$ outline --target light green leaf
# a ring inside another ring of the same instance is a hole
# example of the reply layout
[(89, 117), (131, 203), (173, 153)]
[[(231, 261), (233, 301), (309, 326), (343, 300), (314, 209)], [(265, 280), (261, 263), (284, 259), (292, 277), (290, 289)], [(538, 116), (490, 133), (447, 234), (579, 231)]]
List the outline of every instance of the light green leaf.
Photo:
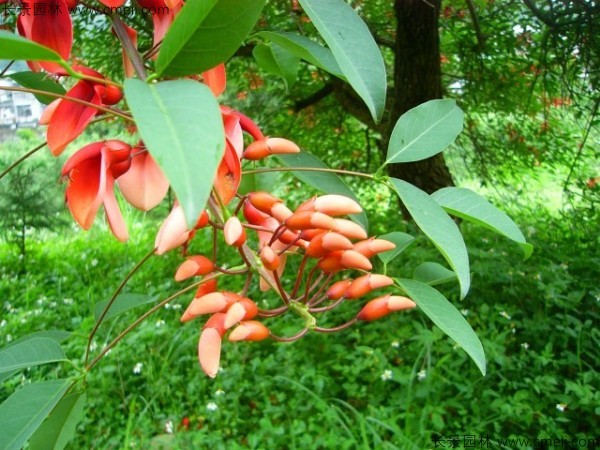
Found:
[(456, 224), (429, 195), (412, 185), (402, 180), (390, 178), (394, 189), (418, 226), (429, 238), (441, 253), (457, 275), (459, 281), (461, 298), (465, 298), (470, 286), (470, 278), (468, 254), (463, 238)]
[(16, 370), (33, 366), (66, 360), (66, 357), (59, 343), (52, 339), (44, 337), (38, 337), (25, 340), (19, 343), (0, 350), (0, 373), (9, 372)]
[[(156, 302), (156, 297), (152, 297), (144, 294), (126, 293), (118, 295), (105, 316), (103, 320), (107, 320), (136, 307), (145, 304)], [(106, 307), (108, 300), (100, 301), (95, 305), (94, 312), (95, 320), (97, 321)]]
[(406, 293), (431, 320), (446, 334), (462, 347), (473, 360), (483, 375), (486, 375), (486, 363), (485, 354), (481, 342), (469, 324), (462, 315), (440, 292), (426, 284), (415, 280), (405, 279), (397, 280), (399, 285)]
[(335, 76), (345, 80), (345, 77), (335, 59), (331, 50), (317, 43), (306, 37), (287, 32), (278, 32), (262, 31), (255, 35), (278, 45), (292, 54)]
[(292, 54), (280, 46), (272, 43), (267, 45), (263, 44), (257, 44), (253, 51), (253, 55), (259, 66), (267, 72), (282, 78), (288, 90), (295, 83), (299, 67), (300, 58)]
[(44, 61), (60, 63), (64, 62), (60, 55), (51, 49), (36, 43), (30, 40), (10, 32), (1, 30), (0, 33), (0, 59), (13, 60)]
[(36, 431), (32, 436), (29, 443), (31, 450), (62, 450), (75, 435), (76, 427), (83, 414), (85, 402), (85, 393), (76, 393), (67, 395), (60, 401), (47, 418)]
[(277, 172), (265, 172), (261, 173), (244, 174), (237, 192), (241, 195), (245, 195), (251, 192), (263, 191), (270, 192), (273, 188), (281, 174)]
[(299, 0), (303, 8), (331, 50), (344, 75), (350, 84), (366, 104), (375, 122), (380, 122), (384, 111), (387, 85), (385, 66), (381, 53), (367, 26), (352, 8), (352, 7), (342, 0)]
[(72, 333), (62, 330), (44, 330), (31, 333), (16, 340), (7, 345), (5, 348), (9, 347), (30, 339), (37, 338), (49, 338), (56, 341), (56, 342), (60, 343), (67, 339)]
[(414, 242), (415, 238), (407, 233), (399, 232), (392, 232), (384, 234), (377, 237), (391, 242), (397, 246), (392, 250), (378, 254), (378, 256), (384, 264), (388, 264), (390, 262), (403, 252), (408, 246)]
[[(291, 173), (297, 178), (303, 182), (327, 194), (334, 194), (343, 195), (353, 199), (358, 202), (357, 198), (350, 188), (334, 173), (329, 172), (309, 171), (292, 171)], [(300, 153), (275, 156), (280, 160), (282, 164), (288, 167), (317, 168), (328, 168), (326, 164), (314, 156), (306, 152), (302, 151)], [(349, 217), (367, 231), (368, 229), (368, 220), (364, 211), (359, 214), (350, 215)]]
[(0, 432), (0, 448), (4, 450), (18, 450), (22, 447), (60, 400), (72, 382), (68, 380), (60, 380), (44, 381), (26, 385), (14, 393), (0, 405), (0, 424), (2, 432)]
[(435, 262), (424, 262), (415, 268), (413, 272), (413, 278), (416, 280), (427, 284), (433, 286), (457, 280), (456, 274), (442, 265)]
[(497, 208), (480, 195), (466, 188), (448, 187), (440, 190), (432, 194), (432, 198), (445, 209), (448, 213), (477, 224), (489, 229), (510, 239), (518, 243), (521, 247), (526, 259), (530, 256), (533, 250), (533, 246), (527, 243), (525, 238), (517, 226), (507, 214)]
[(422, 104), (410, 110), (401, 116), (394, 127), (389, 143), (386, 164), (393, 163), (411, 162), (426, 159), (442, 151), (453, 142), (463, 129), (463, 111), (457, 107), (455, 101), (450, 99), (443, 100), (432, 100)]
[[(49, 78), (47, 74), (40, 72), (34, 72), (27, 71), (10, 74), (9, 77), (11, 78), (21, 86), (27, 88), (45, 91), (63, 95), (65, 95), (66, 91), (63, 86)], [(40, 94), (33, 94), (37, 100), (44, 104), (49, 104), (57, 98), (52, 96)]]
[(173, 188), (184, 211), (189, 229), (193, 227), (205, 206), (212, 188), (216, 172), (224, 152), (224, 128), (219, 105), (208, 87), (193, 80), (183, 80), (169, 81), (148, 85), (136, 79), (126, 79), (125, 84), (125, 96), (141, 135), (150, 153), (157, 162)]
[(228, 60), (236, 51), (255, 24), (265, 3), (265, 0), (188, 0), (165, 35), (156, 63), (157, 75), (182, 76), (200, 73)]

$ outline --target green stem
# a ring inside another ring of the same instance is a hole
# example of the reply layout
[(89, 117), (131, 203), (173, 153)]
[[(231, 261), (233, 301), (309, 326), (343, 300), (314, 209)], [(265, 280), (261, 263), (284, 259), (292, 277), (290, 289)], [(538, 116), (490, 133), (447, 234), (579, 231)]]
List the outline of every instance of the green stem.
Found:
[(290, 310), (300, 317), (305, 320), (305, 328), (309, 330), (314, 330), (316, 327), (316, 319), (309, 311), (308, 306), (302, 303), (295, 301), (290, 301), (289, 306), (288, 304)]
[(367, 178), (372, 179), (376, 179), (373, 175), (352, 171), (337, 169), (324, 168), (304, 167), (296, 167), (292, 168), (288, 167), (279, 167), (275, 168), (265, 168), (243, 171), (241, 175), (248, 174), (253, 174), (273, 172), (314, 172), (333, 173), (343, 175), (355, 176)]
[(41, 90), (35, 89), (16, 87), (11, 86), (9, 87), (4, 86), (0, 86), (0, 90), (8, 91), (23, 92), (34, 94), (40, 94), (57, 98), (61, 98), (65, 100), (84, 105), (124, 119), (131, 121), (134, 119), (129, 115), (120, 111), (106, 107), (65, 95)]
[(154, 249), (148, 253), (135, 265), (121, 282), (108, 302), (94, 326), (89, 336), (84, 362), (87, 365), (92, 340), (103, 321), (106, 315), (120, 293), (131, 278), (154, 254), (155, 250)]
[(99, 78), (91, 76), (78, 72), (71, 67), (67, 62), (63, 61), (58, 63), (62, 67), (63, 67), (68, 74), (70, 76), (77, 79), (92, 82), (96, 84), (107, 85), (112, 85), (117, 87), (123, 90), (123, 85), (117, 82), (115, 82), (105, 78)]

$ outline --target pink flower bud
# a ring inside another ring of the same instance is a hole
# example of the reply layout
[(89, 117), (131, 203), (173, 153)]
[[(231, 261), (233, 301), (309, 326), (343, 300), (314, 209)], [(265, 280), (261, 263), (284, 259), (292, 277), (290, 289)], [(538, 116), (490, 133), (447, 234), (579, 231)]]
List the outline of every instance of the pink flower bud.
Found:
[(376, 274), (371, 274), (369, 273), (354, 280), (347, 291), (345, 297), (349, 299), (355, 299), (363, 296), (375, 289), (392, 285), (394, 283), (392, 279), (384, 275)]
[(228, 337), (229, 341), (240, 341), (244, 340), (249, 341), (260, 341), (265, 339), (271, 334), (267, 327), (260, 322), (256, 321), (242, 321), (239, 326), (232, 330)]
[(192, 277), (206, 275), (214, 270), (214, 263), (209, 259), (201, 255), (197, 255), (188, 258), (185, 262), (180, 265), (176, 272), (175, 277), (175, 281), (182, 281)]
[(228, 245), (238, 247), (244, 244), (246, 240), (246, 233), (240, 221), (237, 217), (233, 216), (226, 221), (224, 228), (224, 234), (225, 240)]

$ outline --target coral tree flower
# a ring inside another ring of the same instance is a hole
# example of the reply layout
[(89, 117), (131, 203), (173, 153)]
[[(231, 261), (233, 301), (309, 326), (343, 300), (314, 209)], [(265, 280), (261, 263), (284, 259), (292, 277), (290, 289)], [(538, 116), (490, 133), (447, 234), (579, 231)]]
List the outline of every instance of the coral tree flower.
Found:
[(116, 200), (114, 190), (114, 181), (130, 167), (131, 146), (117, 139), (89, 144), (73, 154), (65, 164), (62, 170), (62, 177), (68, 178), (69, 182), (65, 194), (67, 204), (74, 218), (86, 231), (91, 227), (100, 205), (104, 205), (106, 216), (112, 232), (119, 240), (124, 241), (128, 239), (128, 234), (125, 223)]

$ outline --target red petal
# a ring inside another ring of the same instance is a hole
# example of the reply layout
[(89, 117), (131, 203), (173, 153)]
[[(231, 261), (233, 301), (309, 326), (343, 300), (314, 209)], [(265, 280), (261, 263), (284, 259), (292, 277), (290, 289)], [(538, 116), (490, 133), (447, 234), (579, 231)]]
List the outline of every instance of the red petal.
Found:
[(221, 200), (226, 206), (234, 197), (237, 192), (241, 179), (241, 166), (240, 161), (234, 149), (227, 142), (224, 156), (218, 169), (214, 185), (215, 189)]
[(136, 208), (144, 211), (148, 211), (158, 205), (168, 192), (169, 185), (168, 181), (148, 151), (141, 151), (138, 147), (133, 151), (138, 153), (132, 159), (131, 166), (127, 172), (118, 179), (118, 184), (121, 191), (126, 200)]
[(109, 7), (118, 7), (122, 6), (125, 2), (125, 0), (99, 0), (100, 2), (101, 3)]
[[(80, 161), (73, 169), (69, 171), (70, 182), (66, 190), (66, 200), (69, 208), (74, 218), (84, 229), (88, 230), (91, 226), (103, 198), (106, 185), (106, 181), (104, 164), (99, 152), (97, 157), (89, 158)], [(83, 148), (80, 152), (97, 145), (97, 143)]]
[[(73, 32), (71, 19), (66, 2), (63, 0), (46, 0), (41, 4), (45, 5), (45, 14), (34, 15), (31, 25), (30, 37), (33, 41), (50, 48), (57, 52), (63, 59), (68, 60), (70, 56), (73, 38)], [(65, 70), (56, 63), (46, 62), (40, 62), (41, 67), (50, 72), (62, 72)], [(34, 4), (36, 7), (39, 3)]]
[[(57, 107), (52, 115), (47, 131), (47, 137), (48, 145), (52, 153), (56, 156), (60, 155), (67, 145), (80, 135), (96, 114), (97, 110), (92, 107), (73, 102), (63, 99)], [(101, 104), (99, 96), (90, 84), (84, 81), (79, 81), (67, 94), (68, 97), (80, 99), (97, 105)]]
[(106, 180), (106, 189), (103, 202), (107, 219), (113, 235), (123, 242), (128, 240), (128, 234), (126, 224), (119, 208), (114, 192), (114, 179), (111, 177)]
[(215, 96), (221, 95), (224, 91), (226, 87), (226, 74), (225, 67), (223, 63), (222, 63), (217, 66), (202, 73), (202, 75), (204, 82), (211, 90)]

